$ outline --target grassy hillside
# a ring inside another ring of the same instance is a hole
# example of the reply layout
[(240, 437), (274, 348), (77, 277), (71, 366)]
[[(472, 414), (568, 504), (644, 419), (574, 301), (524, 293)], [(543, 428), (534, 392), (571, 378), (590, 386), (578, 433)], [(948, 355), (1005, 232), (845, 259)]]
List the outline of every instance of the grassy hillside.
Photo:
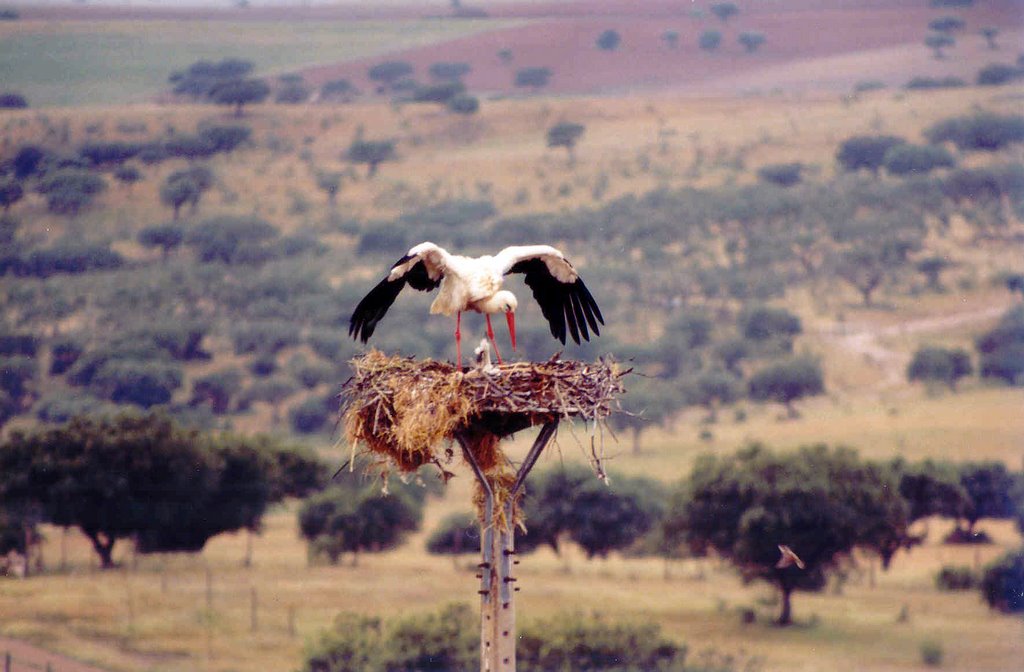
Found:
[(486, 19), (449, 22), (425, 20), (367, 21), (355, 23), (342, 21), (208, 21), (170, 20), (62, 22), (34, 21), (0, 22), (0, 60), (4, 65), (4, 88), (21, 91), (35, 107), (104, 105), (147, 102), (165, 91), (168, 74), (201, 59), (241, 58), (252, 61), (262, 75), (295, 70), (319, 62), (376, 56), (399, 48), (420, 45), (508, 25), (508, 21)]

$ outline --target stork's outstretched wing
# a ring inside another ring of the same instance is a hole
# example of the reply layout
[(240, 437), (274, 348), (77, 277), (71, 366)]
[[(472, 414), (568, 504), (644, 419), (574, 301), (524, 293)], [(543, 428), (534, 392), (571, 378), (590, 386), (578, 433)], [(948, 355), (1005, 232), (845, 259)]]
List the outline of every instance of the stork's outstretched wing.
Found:
[(504, 248), (495, 258), (500, 261), (504, 273), (522, 273), (549, 324), (552, 335), (565, 345), (567, 332), (577, 344), (590, 338), (589, 330), (600, 336), (599, 324), (604, 324), (603, 317), (595, 300), (572, 265), (557, 248), (544, 245)]
[(374, 287), (358, 304), (351, 317), (349, 331), (350, 336), (366, 343), (373, 333), (377, 324), (384, 316), (406, 284), (417, 290), (428, 291), (435, 289), (439, 286), (443, 275), (444, 259), (447, 255), (447, 251), (430, 243), (423, 243), (413, 248), (393, 265), (389, 275)]

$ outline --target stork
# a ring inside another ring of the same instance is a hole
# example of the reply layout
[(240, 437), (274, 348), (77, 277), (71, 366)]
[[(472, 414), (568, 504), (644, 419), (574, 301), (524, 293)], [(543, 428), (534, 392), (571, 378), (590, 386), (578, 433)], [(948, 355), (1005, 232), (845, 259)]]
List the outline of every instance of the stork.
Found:
[(494, 346), (496, 358), (501, 363), (490, 318), (491, 314), (504, 313), (508, 324), (512, 349), (516, 348), (514, 314), (519, 304), (513, 292), (501, 289), (505, 275), (512, 273), (522, 273), (550, 327), (551, 334), (564, 345), (568, 333), (577, 344), (590, 338), (590, 331), (599, 336), (599, 324), (605, 324), (599, 307), (573, 266), (558, 249), (545, 245), (516, 246), (506, 247), (496, 254), (474, 258), (452, 254), (431, 242), (424, 242), (413, 247), (393, 265), (389, 273), (358, 304), (351, 317), (349, 334), (365, 344), (406, 284), (419, 291), (440, 290), (430, 308), (430, 313), (456, 317), (455, 335), (458, 364), (461, 368), (461, 313), (469, 311), (485, 314), (488, 337)]

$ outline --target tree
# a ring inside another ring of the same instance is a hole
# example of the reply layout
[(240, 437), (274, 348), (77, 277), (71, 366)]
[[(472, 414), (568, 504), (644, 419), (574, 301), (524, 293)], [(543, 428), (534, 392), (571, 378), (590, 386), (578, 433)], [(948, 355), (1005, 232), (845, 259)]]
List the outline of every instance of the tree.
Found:
[(957, 164), (952, 154), (942, 146), (932, 145), (916, 145), (905, 143), (893, 146), (885, 152), (883, 159), (883, 166), (890, 175), (899, 176), (908, 176), (925, 175), (938, 168), (951, 168)]
[(621, 37), (619, 33), (612, 29), (607, 29), (600, 34), (596, 40), (596, 44), (599, 49), (606, 51), (615, 51), (619, 46), (621, 42)]
[(365, 163), (367, 167), (367, 179), (375, 176), (381, 163), (394, 160), (396, 157), (395, 142), (390, 140), (372, 141), (357, 139), (352, 142), (345, 154), (345, 159), (354, 163)]
[(300, 75), (289, 74), (278, 77), (279, 84), (274, 97), (275, 102), (281, 104), (298, 104), (306, 102), (309, 98), (313, 91)]
[(160, 248), (162, 260), (166, 262), (171, 252), (182, 244), (185, 238), (185, 228), (176, 223), (166, 223), (168, 224), (153, 225), (146, 227), (139, 231), (137, 239), (140, 244), (148, 248)]
[(950, 48), (955, 45), (955, 40), (953, 36), (946, 33), (934, 32), (927, 35), (924, 40), (924, 45), (933, 50), (933, 55), (935, 59), (941, 60), (945, 58), (945, 54), (942, 49)]
[[(891, 471), (859, 460), (852, 450), (819, 446), (801, 448), (793, 454), (778, 455), (756, 445), (728, 457), (706, 456), (698, 460), (689, 478), (682, 486), (685, 495), (673, 500), (683, 511), (673, 514), (685, 521), (685, 538), (697, 554), (712, 549), (735, 565), (746, 579), (767, 581), (777, 586), (782, 598), (778, 624), (789, 625), (792, 621), (791, 594), (796, 590), (821, 590), (827, 577), (856, 546), (879, 550), (889, 539), (902, 538), (907, 528), (907, 506), (897, 492)], [(806, 567), (779, 566), (779, 545), (787, 545), (801, 558)]]
[(1011, 385), (1024, 385), (1024, 304), (1010, 308), (1002, 317), (994, 328), (978, 337), (975, 346), (980, 354), (979, 370), (981, 376), (1000, 379)]
[(776, 164), (769, 164), (758, 169), (757, 173), (760, 180), (783, 187), (787, 187), (794, 186), (802, 181), (803, 164), (799, 162), (792, 163)]
[(901, 458), (896, 458), (891, 464), (899, 484), (898, 489), (901, 496), (908, 504), (908, 521), (912, 522), (934, 516), (960, 520), (964, 515), (969, 505), (969, 495), (960, 482), (959, 467), (949, 462), (937, 462), (930, 460), (909, 464)]
[(240, 390), (243, 379), (243, 373), (238, 368), (227, 368), (207, 374), (207, 375), (194, 379), (191, 398), (188, 404), (193, 407), (208, 404), (212, 413), (219, 415), (229, 412), (232, 397)]
[(717, 2), (711, 4), (710, 11), (719, 19), (724, 22), (738, 14), (739, 10), (738, 6), (732, 2)]
[(19, 182), (10, 178), (0, 177), (0, 204), (5, 214), (9, 211), (11, 206), (15, 204), (22, 199), (24, 192), (23, 188)]
[(983, 597), (990, 607), (1004, 613), (1024, 612), (1024, 548), (1008, 552), (1003, 556), (989, 564), (985, 569), (982, 578), (980, 588)]
[(475, 515), (467, 513), (453, 513), (444, 518), (427, 539), (426, 546), (428, 553), (439, 555), (460, 555), (480, 552), (480, 523)]
[(463, 62), (436, 62), (431, 65), (428, 71), (432, 79), (436, 81), (461, 81), (472, 69), (469, 63)]
[(984, 67), (978, 72), (976, 80), (978, 85), (987, 86), (996, 86), (1009, 83), (1021, 77), (1021, 70), (1017, 67), (1011, 65), (999, 63), (994, 63)]
[(742, 383), (732, 374), (721, 370), (713, 369), (702, 372), (693, 382), (689, 389), (688, 397), (690, 402), (704, 407), (708, 411), (707, 421), (713, 423), (717, 421), (717, 411), (723, 405), (731, 404), (740, 398), (743, 392)]
[(93, 377), (90, 384), (91, 391), (97, 396), (121, 404), (131, 404), (147, 409), (155, 405), (168, 403), (171, 399), (174, 391), (180, 387), (183, 381), (183, 377), (180, 367), (170, 363), (141, 361), (129, 359), (115, 359), (104, 364)]
[(174, 93), (181, 95), (187, 95), (197, 99), (209, 99), (217, 86), (225, 82), (240, 80), (246, 77), (254, 68), (254, 64), (249, 61), (232, 58), (227, 58), (217, 62), (202, 60), (198, 61), (189, 66), (186, 70), (172, 72), (168, 79), (173, 86)]
[(132, 165), (122, 165), (115, 168), (113, 175), (121, 184), (126, 185), (130, 190), (133, 185), (143, 179), (143, 174), (138, 168)]
[(302, 434), (310, 434), (320, 431), (328, 422), (332, 415), (332, 397), (327, 398), (314, 396), (306, 399), (290, 409), (289, 414), (290, 425), (295, 432)]
[(360, 93), (358, 89), (347, 79), (330, 80), (323, 84), (320, 91), (320, 101), (332, 101), (349, 102)]
[(255, 104), (263, 102), (270, 95), (270, 87), (263, 79), (238, 79), (218, 83), (212, 90), (210, 94), (211, 99), (217, 104), (235, 107), (235, 117), (243, 117), (243, 107), (248, 104)]
[(963, 30), (965, 26), (964, 20), (958, 17), (949, 15), (932, 19), (927, 26), (930, 30), (941, 33), (950, 33)]
[(47, 157), (47, 152), (41, 147), (34, 145), (24, 145), (20, 147), (11, 161), (11, 164), (14, 170), (14, 177), (19, 180), (23, 180), (41, 173)]
[(413, 67), (409, 62), (403, 61), (386, 61), (371, 66), (368, 71), (368, 76), (372, 81), (377, 82), (384, 88), (393, 88), (397, 82), (412, 75), (413, 71)]
[(336, 198), (341, 188), (342, 173), (335, 171), (317, 171), (316, 176), (317, 187), (327, 195), (329, 204), (333, 207), (336, 203)]
[(674, 50), (678, 48), (680, 36), (679, 32), (674, 30), (666, 30), (662, 35), (662, 40), (669, 48)]
[(205, 263), (220, 262), (227, 264), (258, 263), (271, 258), (272, 252), (266, 249), (266, 244), (278, 237), (278, 230), (267, 222), (255, 217), (233, 216), (224, 215), (203, 221), (186, 233), (185, 243), (193, 248), (201, 261)]
[(515, 87), (530, 87), (536, 91), (548, 84), (552, 75), (552, 71), (546, 67), (528, 67), (517, 70), (514, 80)]
[(178, 221), (181, 207), (190, 202), (197, 202), (202, 194), (198, 183), (187, 175), (183, 175), (179, 172), (168, 176), (161, 187), (160, 192), (161, 203), (173, 209), (173, 220)]
[(912, 381), (939, 382), (949, 386), (950, 390), (955, 390), (957, 381), (973, 372), (970, 357), (967, 352), (961, 348), (951, 349), (936, 347), (923, 347), (916, 351), (907, 369), (907, 379)]
[(916, 270), (925, 276), (930, 290), (938, 292), (943, 290), (943, 286), (941, 282), (941, 274), (947, 269), (954, 265), (946, 256), (937, 255), (933, 255), (920, 260), (915, 265)]
[(714, 30), (706, 30), (699, 36), (698, 45), (702, 50), (709, 51), (714, 51), (720, 46), (722, 39), (722, 35), (720, 31)]
[(542, 472), (531, 479), (531, 486), (524, 500), (524, 516), (528, 532), (516, 543), (522, 552), (528, 552), (541, 544), (548, 544), (558, 553), (560, 539), (566, 535), (582, 547), (588, 558), (605, 557), (610, 552), (627, 548), (654, 526), (662, 513), (663, 492), (658, 483), (649, 479), (613, 476), (602, 482), (586, 467), (570, 467)]
[(766, 39), (762, 33), (756, 32), (741, 32), (738, 36), (737, 41), (743, 46), (747, 53), (754, 53), (765, 43)]
[(463, 94), (465, 90), (465, 85), (459, 81), (456, 80), (452, 81), (445, 81), (423, 86), (419, 86), (412, 92), (412, 101), (419, 103), (437, 103), (446, 105), (456, 96)]
[(1006, 465), (1000, 462), (969, 462), (959, 465), (960, 483), (967, 494), (969, 500), (963, 517), (967, 524), (966, 535), (968, 539), (974, 537), (976, 524), (981, 518), (1004, 519), (1013, 518), (1017, 512), (1017, 504), (1014, 500), (1015, 476), (1007, 470)]
[(884, 164), (886, 153), (894, 147), (906, 142), (903, 138), (892, 136), (854, 136), (844, 141), (840, 146), (837, 152), (836, 159), (844, 169), (851, 172), (866, 168), (876, 175)]
[(773, 401), (784, 404), (790, 418), (800, 417), (793, 403), (805, 397), (824, 393), (824, 382), (821, 366), (815, 359), (805, 356), (799, 356), (789, 360), (770, 365), (756, 372), (749, 380), (748, 389), (750, 397), (757, 401)]
[(480, 107), (479, 99), (470, 95), (461, 94), (453, 97), (448, 101), (447, 106), (450, 111), (458, 114), (467, 116), (477, 113)]
[(229, 153), (250, 139), (252, 135), (252, 128), (242, 125), (214, 125), (200, 129), (197, 136), (203, 143), (211, 147), (214, 152), (220, 152)]
[(743, 309), (737, 319), (737, 326), (743, 337), (751, 341), (760, 342), (773, 342), (780, 343), (785, 351), (792, 350), (792, 340), (802, 332), (802, 325), (799, 317), (782, 308), (759, 305)]
[(837, 275), (855, 287), (861, 294), (864, 306), (869, 308), (872, 304), (872, 295), (885, 279), (889, 265), (883, 257), (882, 253), (877, 247), (868, 245), (860, 245), (846, 251), (842, 254), (836, 269)]
[(12, 91), (4, 91), (0, 93), (0, 109), (24, 109), (29, 107), (27, 99), (20, 93)]
[(548, 148), (563, 147), (567, 150), (569, 167), (575, 165), (575, 148), (576, 144), (585, 131), (585, 127), (581, 124), (569, 122), (561, 122), (549, 128), (547, 132), (547, 144)]
[(986, 112), (977, 112), (968, 116), (950, 118), (939, 122), (924, 131), (925, 137), (933, 144), (952, 142), (961, 151), (997, 151), (1010, 144), (1024, 141), (1024, 115), (1011, 114), (1003, 115)]
[(276, 376), (271, 378), (253, 381), (241, 394), (239, 403), (245, 406), (253, 402), (264, 402), (269, 404), (273, 411), (272, 421), (275, 426), (280, 424), (282, 403), (298, 391), (298, 386), (292, 379), (281, 376)]
[(610, 420), (615, 430), (631, 432), (632, 454), (637, 455), (642, 453), (641, 436), (646, 429), (666, 424), (673, 414), (681, 408), (682, 404), (677, 394), (673, 394), (667, 382), (654, 379), (642, 379), (631, 385), (621, 401), (621, 412), (613, 415)]
[(418, 528), (422, 517), (421, 507), (402, 490), (385, 496), (373, 488), (333, 485), (307, 499), (298, 513), (300, 533), (310, 545), (310, 556), (325, 554), (334, 565), (345, 552), (352, 553), (354, 565), (359, 552), (379, 552), (393, 547), (399, 543), (405, 534)]
[(87, 206), (101, 193), (106, 190), (107, 184), (104, 178), (89, 171), (73, 168), (62, 168), (46, 175), (36, 187), (36, 191), (46, 197), (48, 209), (53, 213), (71, 215), (75, 215), (83, 208)]
[(999, 31), (997, 27), (987, 26), (979, 29), (979, 34), (985, 38), (987, 45), (990, 50), (998, 50), (999, 47), (996, 41)]
[(232, 461), (221, 447), (195, 431), (182, 430), (162, 416), (122, 415), (112, 419), (77, 418), (62, 426), (27, 433), (14, 431), (0, 447), (0, 499), (38, 510), (43, 521), (62, 526), (77, 526), (90, 539), (104, 569), (114, 567), (112, 552), (117, 539), (136, 537), (144, 549), (147, 541), (158, 542), (158, 550), (198, 550), (214, 534), (251, 525), (255, 514), (267, 501), (258, 482), (264, 474), (251, 470), (246, 471), (247, 487), (239, 489), (228, 473)]

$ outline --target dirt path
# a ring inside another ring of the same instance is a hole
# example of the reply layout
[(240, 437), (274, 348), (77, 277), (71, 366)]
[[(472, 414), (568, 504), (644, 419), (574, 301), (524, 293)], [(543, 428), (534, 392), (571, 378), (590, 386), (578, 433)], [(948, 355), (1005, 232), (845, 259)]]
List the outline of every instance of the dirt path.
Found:
[(40, 672), (48, 670), (52, 672), (109, 672), (104, 669), (89, 665), (62, 655), (50, 652), (23, 641), (0, 636), (0, 665), (3, 665), (7, 655), (11, 657), (11, 672)]
[(820, 330), (824, 337), (842, 348), (859, 355), (871, 365), (884, 371), (884, 379), (879, 385), (883, 390), (903, 384), (906, 368), (910, 360), (910, 353), (890, 348), (883, 343), (884, 339), (922, 333), (938, 332), (996, 319), (1009, 308), (1010, 304), (986, 307), (941, 316), (913, 319), (882, 327), (859, 324), (833, 324)]

